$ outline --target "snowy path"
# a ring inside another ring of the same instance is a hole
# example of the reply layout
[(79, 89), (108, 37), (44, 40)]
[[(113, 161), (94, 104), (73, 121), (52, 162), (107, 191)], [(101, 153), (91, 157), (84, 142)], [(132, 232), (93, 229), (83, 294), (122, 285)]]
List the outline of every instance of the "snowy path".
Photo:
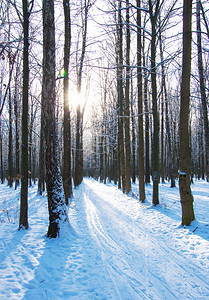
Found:
[[(106, 278), (112, 282), (117, 293), (116, 299), (182, 299), (198, 299), (201, 294), (201, 299), (208, 299), (209, 295), (209, 277), (205, 269), (196, 264), (195, 255), (189, 260), (186, 252), (187, 242), (183, 243), (178, 243), (178, 239), (182, 241), (182, 228), (178, 229), (176, 225), (171, 228), (167, 228), (170, 224), (169, 217), (163, 215), (156, 210), (140, 207), (136, 200), (123, 195), (114, 188), (105, 186), (90, 180), (85, 180), (84, 199), (86, 208), (88, 228), (92, 237), (101, 253), (101, 258), (104, 264), (106, 273)], [(193, 242), (193, 247), (198, 243), (195, 236)], [(152, 224), (149, 223), (152, 217)], [(175, 248), (179, 248), (178, 253)]]
[[(74, 197), (69, 209), (69, 217), (73, 229), (68, 237), (48, 241), (45, 236), (48, 224), (47, 202), (45, 196), (41, 197), (36, 195), (37, 187), (29, 188), (29, 231), (17, 232), (18, 222), (16, 216), (19, 198), (19, 192), (4, 186), (0, 186), (0, 218), (1, 222), (0, 241), (0, 299), (14, 299), (35, 300), (44, 299), (57, 300), (61, 299), (78, 300), (96, 299), (101, 300), (118, 300), (163, 299), (167, 300), (178, 299), (209, 299), (209, 228), (207, 224), (209, 216), (209, 187), (207, 183), (199, 182), (193, 186), (195, 201), (195, 208), (198, 218), (191, 227), (185, 228), (179, 226), (181, 218), (178, 189), (170, 189), (168, 185), (160, 185), (160, 200), (162, 205), (154, 209), (150, 205), (152, 186), (146, 187), (147, 202), (143, 205), (133, 198), (125, 195), (114, 186), (110, 184), (104, 185), (90, 179), (85, 179), (79, 188), (74, 191)], [(133, 185), (133, 191), (137, 193), (138, 185)]]

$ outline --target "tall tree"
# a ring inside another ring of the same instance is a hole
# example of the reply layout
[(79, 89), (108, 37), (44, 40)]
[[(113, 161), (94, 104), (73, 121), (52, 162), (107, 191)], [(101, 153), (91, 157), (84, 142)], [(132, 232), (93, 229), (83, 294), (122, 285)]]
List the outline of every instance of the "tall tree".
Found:
[(142, 41), (141, 20), (141, 1), (137, 0), (137, 80), (138, 102), (138, 137), (139, 143), (138, 154), (138, 162), (139, 184), (139, 193), (140, 201), (144, 202), (145, 200), (145, 194), (144, 173), (144, 136), (143, 115), (143, 110), (142, 83)]
[[(13, 117), (12, 110), (13, 104), (12, 106), (11, 87), (11, 81), (9, 82), (8, 95), (9, 113), (9, 132), (8, 151), (8, 184), (11, 188), (13, 184)], [(9, 69), (9, 73), (11, 72), (13, 56), (11, 49), (8, 50)], [(9, 25), (8, 34), (8, 42), (10, 42), (11, 24), (10, 25), (9, 14), (9, 9), (8, 11), (8, 21)]]
[(149, 0), (149, 12), (151, 23), (151, 71), (152, 93), (152, 99), (153, 121), (153, 129), (152, 155), (152, 166), (153, 188), (153, 194), (152, 201), (154, 205), (160, 204), (159, 203), (158, 185), (159, 183), (159, 127), (158, 104), (157, 87), (156, 74), (156, 42), (157, 34), (156, 29), (160, 6), (160, 0), (155, 1), (153, 5), (153, 1)]
[(20, 111), (18, 98), (18, 94), (19, 76), (20, 70), (19, 61), (17, 61), (16, 71), (15, 82), (14, 101), (14, 106), (15, 124), (15, 158), (16, 164), (15, 162), (16, 167), (15, 174), (16, 178), (15, 179), (15, 190), (19, 184), (20, 174), (20, 153), (19, 133), (19, 117)]
[[(9, 136), (8, 153), (8, 184), (11, 188), (13, 185), (13, 121), (12, 106), (13, 108), (12, 101), (11, 91), (11, 87), (9, 84), (9, 92), (8, 96), (9, 108)], [(10, 50), (9, 53), (9, 69), (11, 66), (12, 54)]]
[(189, 119), (190, 91), (190, 83), (191, 61), (191, 51), (192, 33), (191, 29), (192, 13), (192, 0), (184, 0), (183, 9), (183, 51), (182, 70), (181, 93), (180, 113), (179, 136), (179, 165), (180, 169), (179, 176), (179, 187), (181, 203), (182, 211), (182, 225), (190, 225), (193, 220), (195, 219), (193, 207), (193, 198), (190, 185), (190, 161), (189, 138)]
[[(44, 181), (45, 167), (44, 150), (44, 144), (43, 129), (44, 131), (43, 125), (44, 127), (43, 120), (44, 117), (43, 112), (43, 107), (41, 107), (41, 121), (40, 134), (40, 138), (39, 155), (39, 172), (38, 189), (38, 194), (41, 196), (45, 188), (45, 179)], [(43, 95), (42, 98), (41, 103), (43, 103)]]
[(55, 34), (54, 11), (54, 0), (44, 0), (43, 3), (43, 75), (42, 98), (43, 119), (44, 131), (43, 129), (44, 137), (45, 154), (46, 174), (46, 181), (48, 201), (49, 219), (49, 224), (47, 237), (54, 238), (60, 235), (60, 230), (64, 223), (68, 223), (68, 218), (67, 216), (65, 202), (63, 186), (58, 157), (58, 144), (56, 130), (56, 124), (55, 111), (56, 99), (55, 88), (56, 84), (55, 75)]
[(124, 103), (123, 80), (123, 35), (122, 12), (122, 1), (118, 0), (117, 18), (116, 29), (116, 52), (117, 74), (117, 85), (118, 107), (118, 174), (119, 172), (118, 181), (119, 185), (118, 187), (120, 188), (121, 177), (122, 179), (122, 190), (124, 194), (126, 190), (125, 169), (125, 164), (124, 141), (124, 120), (123, 122), (124, 114)]
[[(29, 4), (27, 0), (22, 0), (23, 14), (23, 32), (24, 36), (23, 59), (23, 87), (22, 110), (22, 135), (21, 158), (21, 176), (22, 174), (21, 183), (21, 187), (20, 208), (19, 229), (23, 228), (28, 229), (28, 102), (29, 80), (29, 53), (28, 55), (29, 47), (29, 19), (30, 13)], [(33, 6), (33, 1), (31, 1), (31, 10)]]
[(145, 31), (143, 31), (143, 48), (142, 46), (143, 54), (143, 65), (144, 73), (143, 71), (144, 79), (144, 88), (143, 86), (144, 94), (144, 104), (145, 122), (145, 183), (148, 184), (150, 183), (150, 125), (149, 108), (148, 89), (148, 73), (146, 68), (146, 64), (145, 45)]
[(207, 101), (204, 74), (203, 60), (202, 55), (202, 46), (201, 29), (200, 12), (201, 6), (201, 2), (202, 1), (198, 0), (196, 6), (197, 26), (197, 38), (198, 58), (198, 65), (199, 77), (200, 89), (202, 106), (202, 110), (204, 127), (205, 142), (206, 148), (206, 170), (207, 180), (209, 183), (209, 131), (208, 112)]
[(126, 164), (125, 168), (126, 172), (125, 176), (126, 180), (126, 192), (128, 195), (131, 190), (131, 155), (130, 134), (130, 73), (131, 75), (130, 68), (130, 45), (131, 41), (130, 30), (130, 14), (129, 9), (130, 11), (130, 5), (129, 0), (126, 0), (126, 74), (125, 95), (125, 148), (126, 158), (125, 162)]
[[(168, 95), (166, 83), (166, 78), (164, 61), (163, 50), (163, 43), (162, 39), (161, 32), (159, 33), (160, 53), (161, 62), (162, 76), (162, 93), (164, 94), (165, 108), (165, 123), (166, 135), (168, 146), (168, 151), (167, 155), (168, 163), (168, 170), (171, 181), (171, 188), (175, 187), (174, 167), (174, 159), (173, 161), (174, 155), (174, 150), (172, 147), (171, 140), (170, 125), (169, 118), (168, 99)], [(163, 110), (162, 112), (162, 129), (161, 129), (163, 132), (163, 124), (164, 120), (163, 115)], [(164, 135), (162, 131), (162, 140), (164, 137)], [(163, 148), (163, 140), (162, 142), (161, 140), (162, 146), (161, 148)], [(163, 154), (163, 149), (162, 149), (161, 150)], [(162, 106), (163, 104), (163, 99), (162, 101)], [(160, 159), (163, 160), (163, 157)]]
[(65, 21), (65, 33), (64, 56), (64, 138), (63, 140), (64, 144), (64, 148), (63, 171), (63, 181), (65, 197), (65, 202), (67, 206), (69, 202), (68, 198), (69, 199), (72, 195), (72, 186), (71, 163), (71, 125), (69, 105), (69, 61), (70, 57), (71, 35), (71, 26), (70, 9), (70, 5), (69, 0), (63, 0), (64, 11)]
[[(75, 187), (79, 185), (82, 182), (83, 178), (83, 114), (80, 103), (77, 105), (76, 114), (76, 141), (75, 162), (75, 170), (74, 183)], [(92, 1), (90, 0), (84, 0), (84, 5), (82, 9), (83, 11), (84, 9), (84, 15), (82, 21), (83, 22), (82, 27), (82, 46), (80, 59), (78, 68), (77, 77), (77, 91), (79, 95), (81, 92), (82, 80), (84, 61), (86, 51), (87, 33), (87, 29), (89, 10), (92, 5)]]

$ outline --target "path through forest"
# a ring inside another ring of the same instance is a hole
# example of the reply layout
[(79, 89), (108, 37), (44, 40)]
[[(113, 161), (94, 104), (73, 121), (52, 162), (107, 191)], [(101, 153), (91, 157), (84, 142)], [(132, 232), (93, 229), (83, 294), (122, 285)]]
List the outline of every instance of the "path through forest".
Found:
[[(208, 200), (209, 190), (208, 184), (202, 181), (194, 183), (193, 190), (198, 220), (190, 227), (183, 229), (180, 225), (181, 220), (178, 188), (170, 189), (168, 184), (160, 185), (160, 195), (161, 205), (157, 208), (153, 208), (150, 203), (152, 186), (146, 187), (147, 202), (143, 205), (139, 203), (135, 197), (125, 195), (112, 184), (105, 185), (86, 178), (79, 188), (74, 191), (74, 197), (69, 209), (69, 215), (72, 229), (69, 236), (53, 240), (46, 239), (45, 235), (47, 231), (48, 221), (46, 196), (37, 196), (35, 187), (29, 188), (29, 221), (30, 227), (28, 231), (17, 232), (17, 222), (8, 222), (7, 215), (12, 214), (19, 198), (19, 192), (9, 188), (5, 185), (0, 187), (0, 210), (1, 229), (0, 236), (1, 240), (0, 255), (0, 293), (1, 299), (116, 299), (126, 300), (131, 299), (209, 299), (209, 227), (206, 222), (209, 216)], [(133, 188), (135, 196), (138, 191), (137, 183)], [(7, 204), (7, 214), (3, 209)]]

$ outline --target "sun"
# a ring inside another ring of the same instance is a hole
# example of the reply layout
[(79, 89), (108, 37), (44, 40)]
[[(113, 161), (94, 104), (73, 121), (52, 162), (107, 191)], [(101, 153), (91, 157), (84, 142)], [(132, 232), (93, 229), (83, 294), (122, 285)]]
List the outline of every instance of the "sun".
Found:
[(69, 105), (70, 109), (72, 109), (76, 111), (76, 110), (79, 104), (82, 107), (84, 104), (85, 100), (85, 96), (83, 92), (79, 92), (75, 89), (69, 89)]

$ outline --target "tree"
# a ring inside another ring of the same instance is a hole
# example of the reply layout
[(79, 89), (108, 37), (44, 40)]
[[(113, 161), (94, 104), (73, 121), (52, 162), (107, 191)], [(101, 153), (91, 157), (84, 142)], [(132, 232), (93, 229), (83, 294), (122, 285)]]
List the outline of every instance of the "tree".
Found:
[(71, 28), (70, 9), (70, 5), (69, 0), (63, 0), (64, 11), (65, 19), (65, 33), (64, 56), (64, 135), (63, 139), (64, 145), (64, 149), (63, 172), (63, 181), (65, 197), (65, 202), (67, 206), (69, 202), (68, 198), (69, 199), (72, 195), (72, 186), (71, 163), (71, 125), (69, 105), (69, 62), (70, 56), (71, 34)]
[[(164, 99), (165, 103), (165, 119), (166, 135), (168, 146), (168, 151), (167, 155), (168, 163), (168, 171), (170, 175), (171, 183), (171, 188), (175, 187), (174, 168), (174, 150), (172, 147), (171, 141), (170, 124), (169, 120), (168, 101), (168, 96), (166, 82), (165, 67), (164, 63), (163, 48), (163, 44), (162, 39), (161, 32), (159, 33), (160, 51), (161, 62), (162, 74), (162, 94), (164, 94), (164, 98), (162, 99), (162, 107), (164, 107), (163, 103), (163, 99)], [(162, 109), (162, 126), (161, 131), (162, 136), (161, 145), (161, 156), (162, 154), (161, 161), (162, 167), (163, 169), (163, 163), (162, 165), (163, 159), (163, 147), (164, 149), (163, 142), (164, 137), (163, 128), (163, 124), (164, 120), (163, 113), (164, 115), (163, 108)]]
[[(38, 194), (41, 195), (45, 188), (45, 179), (44, 181), (45, 167), (44, 150), (44, 136), (43, 138), (44, 133), (43, 132), (44, 128), (43, 119), (44, 118), (43, 111), (43, 107), (41, 110), (41, 121), (40, 134), (40, 138), (39, 155), (39, 172), (38, 189)], [(40, 102), (43, 103), (43, 100)]]
[(157, 89), (156, 72), (156, 42), (157, 32), (156, 34), (157, 19), (159, 15), (160, 1), (161, 0), (157, 0), (155, 6), (154, 5), (151, 0), (149, 0), (149, 12), (151, 23), (151, 71), (152, 93), (152, 99), (153, 121), (153, 127), (154, 127), (152, 147), (152, 158), (153, 156), (152, 163), (152, 167), (153, 189), (153, 194), (152, 201), (154, 205), (160, 204), (159, 203), (158, 187), (159, 179), (159, 127), (158, 104)]
[[(83, 113), (80, 104), (78, 104), (77, 107), (76, 114), (77, 118), (76, 123), (76, 141), (75, 162), (75, 170), (74, 183), (75, 187), (79, 186), (81, 183), (83, 179)], [(77, 77), (77, 91), (79, 95), (81, 92), (82, 80), (84, 61), (86, 49), (87, 35), (87, 29), (88, 19), (89, 9), (91, 8), (92, 4), (91, 0), (84, 0), (84, 15), (82, 27), (82, 46), (80, 59), (78, 68)]]
[(141, 1), (137, 0), (137, 80), (138, 102), (138, 135), (139, 145), (138, 154), (139, 179), (139, 193), (140, 201), (144, 202), (145, 200), (145, 195), (144, 174), (144, 137), (143, 116), (143, 107), (142, 86), (142, 42), (141, 21)]
[(143, 54), (143, 63), (144, 73), (143, 71), (144, 79), (144, 88), (143, 86), (144, 94), (144, 104), (145, 122), (145, 183), (148, 184), (150, 183), (150, 126), (149, 107), (148, 88), (148, 72), (146, 66), (145, 46), (145, 31), (143, 31), (143, 48), (142, 46)]
[(16, 70), (15, 82), (14, 101), (14, 106), (15, 124), (15, 163), (16, 167), (15, 174), (15, 190), (19, 184), (20, 176), (20, 152), (19, 131), (19, 118), (20, 112), (18, 91), (18, 87), (19, 83), (18, 81), (20, 73), (20, 69), (19, 60), (17, 61)]
[[(20, 208), (19, 229), (23, 228), (28, 229), (28, 92), (29, 88), (28, 84), (29, 80), (29, 56), (28, 52), (29, 48), (29, 4), (27, 0), (22, 0), (23, 12), (23, 30), (24, 36), (23, 59), (23, 87), (22, 110), (22, 135), (21, 158), (21, 176), (22, 174), (21, 183), (21, 187)], [(33, 6), (33, 1), (31, 1), (31, 10)]]
[(184, 0), (183, 9), (183, 49), (182, 70), (181, 93), (180, 113), (179, 136), (179, 165), (180, 169), (179, 176), (179, 184), (180, 198), (182, 210), (182, 225), (187, 225), (188, 227), (195, 218), (193, 207), (193, 197), (191, 192), (190, 181), (190, 162), (189, 139), (189, 115), (190, 93), (190, 83), (191, 61), (191, 51), (192, 33), (191, 29), (192, 13), (192, 0)]
[(204, 128), (205, 141), (206, 149), (206, 168), (207, 180), (209, 183), (209, 131), (208, 114), (207, 101), (205, 84), (204, 73), (203, 63), (202, 52), (201, 31), (200, 12), (201, 6), (201, 2), (202, 1), (198, 0), (196, 5), (197, 19), (197, 39), (198, 59), (198, 63), (199, 79), (201, 98), (202, 105), (202, 109)]
[(43, 126), (45, 154), (46, 174), (46, 181), (48, 202), (49, 218), (49, 224), (47, 237), (54, 238), (60, 235), (61, 228), (64, 223), (68, 223), (68, 219), (66, 210), (63, 186), (58, 157), (58, 148), (56, 131), (55, 110), (56, 99), (55, 88), (56, 84), (55, 75), (55, 34), (54, 11), (54, 0), (45, 0), (43, 3), (43, 75), (42, 98), (43, 120)]
[(130, 11), (129, 7), (130, 5), (129, 0), (126, 0), (126, 74), (125, 95), (125, 151), (126, 155), (125, 164), (126, 175), (125, 173), (126, 183), (126, 195), (127, 193), (128, 195), (131, 190), (131, 155), (130, 136), (130, 73), (131, 75), (130, 68), (130, 45), (131, 41), (130, 32)]
[(121, 177), (122, 179), (122, 190), (124, 194), (126, 190), (125, 169), (125, 164), (124, 141), (124, 126), (123, 122), (124, 112), (123, 102), (124, 104), (123, 82), (123, 43), (122, 16), (121, 12), (122, 8), (122, 1), (118, 0), (117, 18), (116, 29), (116, 52), (117, 74), (117, 85), (118, 107), (118, 175), (118, 186), (120, 189), (121, 185)]

